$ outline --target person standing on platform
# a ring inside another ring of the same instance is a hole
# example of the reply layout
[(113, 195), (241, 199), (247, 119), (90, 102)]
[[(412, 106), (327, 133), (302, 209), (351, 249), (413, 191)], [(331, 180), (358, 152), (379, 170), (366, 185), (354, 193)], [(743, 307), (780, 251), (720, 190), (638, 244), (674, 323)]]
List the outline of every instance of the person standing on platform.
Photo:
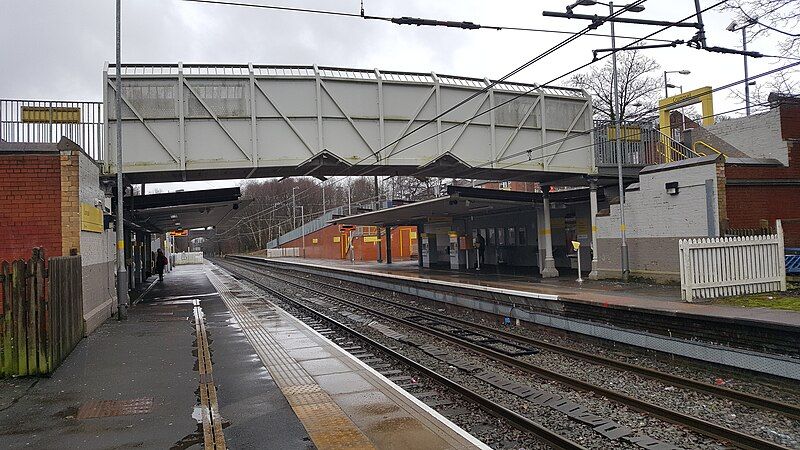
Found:
[(476, 244), (478, 252), (478, 266), (477, 270), (480, 270), (480, 267), (484, 265), (485, 246), (486, 244), (485, 238), (478, 231), (476, 239)]
[(169, 263), (162, 249), (158, 248), (155, 261), (155, 270), (159, 277), (159, 281), (163, 281), (163, 275), (165, 266)]

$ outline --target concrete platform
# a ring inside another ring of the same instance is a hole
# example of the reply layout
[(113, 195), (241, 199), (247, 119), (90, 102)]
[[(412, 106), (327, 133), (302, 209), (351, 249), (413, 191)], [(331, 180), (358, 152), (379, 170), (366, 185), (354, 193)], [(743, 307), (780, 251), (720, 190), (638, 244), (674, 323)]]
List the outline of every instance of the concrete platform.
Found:
[(208, 275), (233, 317), (235, 326), (243, 331), (272, 377), (307, 430), (317, 448), (446, 449), (489, 448), (364, 363), (363, 363), (308, 326), (236, 280), (225, 271), (212, 265), (207, 265)]
[(544, 279), (532, 276), (511, 275), (484, 271), (451, 271), (439, 269), (421, 269), (416, 261), (403, 261), (389, 265), (375, 262), (357, 262), (353, 264), (348, 261), (293, 258), (279, 258), (281, 262), (302, 263), (339, 269), (389, 275), (416, 280), (424, 280), (445, 285), (449, 283), (485, 288), (489, 292), (500, 289), (496, 292), (516, 291), (522, 295), (529, 295), (544, 299), (577, 302), (617, 308), (651, 310), (674, 314), (682, 314), (713, 317), (745, 322), (758, 322), (769, 325), (800, 327), (800, 313), (789, 311), (764, 308), (742, 308), (696, 303), (688, 303), (681, 300), (679, 287), (608, 281), (585, 280), (581, 285), (571, 277), (565, 277)]
[(239, 329), (233, 326), (231, 315), (207, 278), (202, 266), (181, 266), (165, 276), (164, 282), (155, 284), (131, 310), (128, 321), (108, 320), (83, 341), (50, 378), (0, 379), (0, 447), (49, 449), (166, 448), (202, 445), (203, 437), (198, 396), (199, 376), (196, 365), (194, 310), (197, 304), (203, 310), (213, 359), (213, 381), (217, 389), (219, 408), (225, 420), (224, 434), (230, 448), (256, 448), (268, 442), (278, 448), (314, 448), (303, 426)]

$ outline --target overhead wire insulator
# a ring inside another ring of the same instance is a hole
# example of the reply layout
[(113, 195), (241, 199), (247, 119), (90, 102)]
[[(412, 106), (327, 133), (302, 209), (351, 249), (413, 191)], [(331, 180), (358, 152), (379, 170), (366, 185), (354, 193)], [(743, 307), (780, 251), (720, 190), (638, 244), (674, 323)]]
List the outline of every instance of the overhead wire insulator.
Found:
[(483, 28), (500, 29), (499, 27), (485, 27), (475, 23), (466, 21), (457, 22), (455, 21), (444, 21), (409, 17), (405, 16), (406, 17), (392, 18), (389, 20), (394, 24), (405, 25), (428, 26), (439, 26), (464, 29), (479, 29)]

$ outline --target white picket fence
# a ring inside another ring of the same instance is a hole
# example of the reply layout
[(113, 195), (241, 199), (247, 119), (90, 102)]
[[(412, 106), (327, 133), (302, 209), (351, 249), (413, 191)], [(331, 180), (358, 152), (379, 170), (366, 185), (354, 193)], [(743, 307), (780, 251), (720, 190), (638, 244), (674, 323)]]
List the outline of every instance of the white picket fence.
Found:
[(734, 295), (786, 290), (786, 282), (783, 232), (780, 220), (776, 224), (776, 235), (738, 237), (685, 239), (679, 241), (679, 250), (682, 300), (688, 301)]
[(173, 254), (174, 258), (174, 265), (202, 264), (203, 262), (203, 252), (178, 252)]
[(300, 257), (300, 248), (296, 247), (290, 248), (276, 248), (266, 249), (266, 258), (289, 257)]

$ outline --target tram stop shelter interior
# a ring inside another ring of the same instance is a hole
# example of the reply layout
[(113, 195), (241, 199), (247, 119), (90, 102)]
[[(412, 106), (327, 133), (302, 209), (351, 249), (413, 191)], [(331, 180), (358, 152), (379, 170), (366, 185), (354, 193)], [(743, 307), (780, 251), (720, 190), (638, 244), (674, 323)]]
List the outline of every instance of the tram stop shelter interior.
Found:
[[(591, 270), (592, 219), (589, 187), (545, 193), (535, 193), (452, 186), (448, 186), (446, 196), (385, 209), (338, 218), (330, 222), (338, 225), (375, 226), (389, 229), (396, 226), (417, 226), (420, 268), (474, 269), (477, 264), (478, 251), (473, 244), (479, 232), (485, 241), (483, 269), (511, 273), (541, 273), (546, 264), (548, 235), (553, 263), (562, 275), (577, 269), (577, 258), (570, 241), (581, 241), (581, 266), (584, 271)], [(606, 202), (601, 190), (593, 189), (601, 205)], [(550, 226), (545, 226), (545, 210), (549, 213)], [(387, 263), (391, 263), (391, 256), (387, 254)]]

